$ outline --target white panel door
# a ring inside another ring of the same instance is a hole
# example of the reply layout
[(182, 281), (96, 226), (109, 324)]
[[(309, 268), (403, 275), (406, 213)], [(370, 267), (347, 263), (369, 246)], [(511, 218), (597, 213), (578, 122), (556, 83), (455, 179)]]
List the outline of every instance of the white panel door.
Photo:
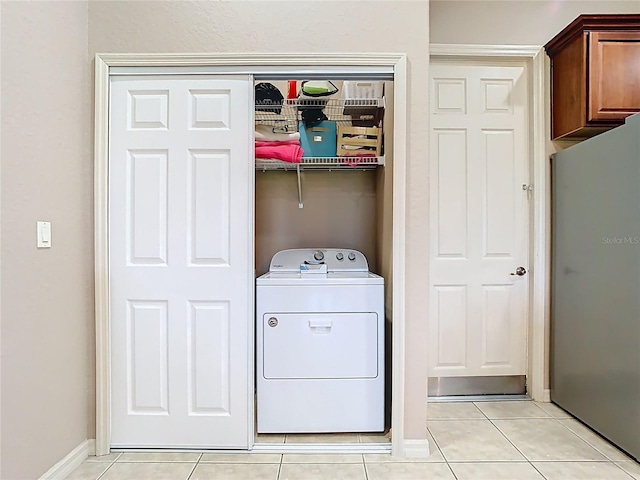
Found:
[(253, 314), (252, 120), (250, 116), (253, 82), (249, 76), (185, 77), (114, 77), (111, 82), (109, 184), (109, 216), (111, 345), (111, 447), (183, 447), (248, 448), (249, 416), (249, 337)]
[(463, 66), (443, 63), (431, 63), (431, 96), (430, 265), (430, 377), (514, 375), (526, 374), (528, 275), (512, 275), (519, 266), (528, 269), (529, 192), (522, 187), (528, 184), (528, 165), (527, 84), (524, 66)]

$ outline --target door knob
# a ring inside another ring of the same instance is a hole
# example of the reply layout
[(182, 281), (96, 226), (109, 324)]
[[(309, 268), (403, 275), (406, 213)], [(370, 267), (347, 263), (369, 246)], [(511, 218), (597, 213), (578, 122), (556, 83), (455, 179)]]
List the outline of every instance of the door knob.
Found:
[(525, 268), (521, 266), (516, 268), (515, 273), (510, 273), (510, 275), (524, 276), (527, 272)]

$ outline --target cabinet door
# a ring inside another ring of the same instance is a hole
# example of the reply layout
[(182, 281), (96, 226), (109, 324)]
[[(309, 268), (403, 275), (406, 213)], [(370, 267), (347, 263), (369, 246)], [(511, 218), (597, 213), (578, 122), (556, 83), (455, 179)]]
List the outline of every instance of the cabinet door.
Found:
[(589, 93), (588, 122), (621, 122), (629, 115), (640, 112), (640, 32), (589, 32)]

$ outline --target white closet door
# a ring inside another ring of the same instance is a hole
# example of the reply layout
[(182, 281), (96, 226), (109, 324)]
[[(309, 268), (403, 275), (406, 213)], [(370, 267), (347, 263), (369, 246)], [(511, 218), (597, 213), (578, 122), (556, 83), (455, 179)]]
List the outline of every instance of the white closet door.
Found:
[(252, 120), (249, 114), (253, 83), (250, 76), (143, 77), (114, 77), (111, 82), (109, 205), (111, 348), (111, 447), (188, 447), (247, 448), (249, 435), (249, 329), (253, 316)]

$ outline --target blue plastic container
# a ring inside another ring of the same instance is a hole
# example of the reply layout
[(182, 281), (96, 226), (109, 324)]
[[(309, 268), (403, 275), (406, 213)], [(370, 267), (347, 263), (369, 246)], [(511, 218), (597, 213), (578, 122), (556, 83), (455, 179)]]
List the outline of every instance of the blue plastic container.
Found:
[(303, 122), (299, 123), (300, 140), (301, 146), (304, 152), (303, 157), (335, 157), (337, 154), (337, 130), (335, 121), (324, 121), (315, 126), (307, 128)]

